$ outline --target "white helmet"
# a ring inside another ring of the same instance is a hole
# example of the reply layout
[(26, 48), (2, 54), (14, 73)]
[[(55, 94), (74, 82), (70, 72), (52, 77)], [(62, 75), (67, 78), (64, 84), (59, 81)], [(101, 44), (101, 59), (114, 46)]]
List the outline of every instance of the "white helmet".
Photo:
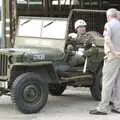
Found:
[(75, 23), (75, 27), (74, 25), (75, 29), (75, 30), (80, 26), (86, 26), (88, 24), (82, 19), (77, 20)]

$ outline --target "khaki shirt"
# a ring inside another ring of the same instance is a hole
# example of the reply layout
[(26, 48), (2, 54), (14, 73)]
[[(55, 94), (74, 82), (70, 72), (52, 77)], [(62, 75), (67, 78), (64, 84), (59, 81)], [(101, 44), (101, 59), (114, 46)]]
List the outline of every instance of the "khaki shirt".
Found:
[(90, 44), (95, 43), (95, 41), (93, 37), (90, 33), (86, 32), (88, 33), (86, 33), (82, 35), (78, 35), (76, 39), (81, 43), (86, 44)]
[(95, 41), (93, 37), (90, 33), (84, 33), (86, 34), (81, 34), (76, 36), (76, 39), (73, 39), (71, 42), (71, 44), (73, 45), (73, 49), (74, 47), (76, 51), (76, 49), (82, 47), (80, 48), (85, 48), (86, 51), (88, 49), (93, 46), (91, 45), (95, 43)]

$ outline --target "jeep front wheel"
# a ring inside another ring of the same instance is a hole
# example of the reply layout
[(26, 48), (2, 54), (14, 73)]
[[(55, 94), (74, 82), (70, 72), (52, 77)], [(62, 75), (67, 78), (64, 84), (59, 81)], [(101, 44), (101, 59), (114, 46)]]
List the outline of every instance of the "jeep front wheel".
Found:
[(11, 90), (11, 96), (13, 101), (21, 112), (30, 114), (31, 113), (35, 113), (41, 110), (45, 105), (47, 101), (48, 97), (48, 86), (47, 82), (40, 77), (40, 75), (32, 72), (28, 72), (26, 73), (25, 73), (17, 77), (15, 81), (13, 83)]

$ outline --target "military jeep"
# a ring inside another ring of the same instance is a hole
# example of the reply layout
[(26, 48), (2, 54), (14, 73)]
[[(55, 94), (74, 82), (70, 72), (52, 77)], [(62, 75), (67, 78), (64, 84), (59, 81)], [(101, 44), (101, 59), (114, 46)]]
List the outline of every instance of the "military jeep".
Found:
[[(47, 101), (48, 97), (48, 90), (50, 94), (58, 96), (61, 95), (67, 86), (80, 87), (90, 87), (92, 95), (96, 100), (100, 100), (101, 86), (101, 79), (104, 53), (103, 52), (103, 37), (97, 32), (92, 31), (99, 31), (95, 27), (100, 28), (98, 22), (94, 23), (94, 28), (92, 22), (96, 21), (91, 21), (92, 17), (92, 13), (99, 14), (99, 11), (95, 11), (89, 10), (86, 11), (82, 10), (72, 10), (68, 18), (64, 18), (30, 17), (19, 17), (17, 30), (13, 48), (0, 49), (0, 95), (11, 95), (13, 103), (15, 103), (17, 107), (21, 112), (26, 113), (34, 113), (40, 111), (45, 105)], [(71, 67), (66, 61), (66, 52), (65, 47), (67, 43), (67, 37), (70, 32), (74, 31), (74, 21), (80, 18), (85, 18), (88, 24), (89, 30), (92, 25), (91, 32), (92, 36), (93, 35), (96, 40), (96, 47), (98, 51), (97, 54), (93, 55), (87, 58), (87, 62), (86, 62), (81, 66), (75, 67)], [(102, 24), (105, 22), (103, 18)], [(89, 15), (90, 18), (88, 18), (88, 13)]]

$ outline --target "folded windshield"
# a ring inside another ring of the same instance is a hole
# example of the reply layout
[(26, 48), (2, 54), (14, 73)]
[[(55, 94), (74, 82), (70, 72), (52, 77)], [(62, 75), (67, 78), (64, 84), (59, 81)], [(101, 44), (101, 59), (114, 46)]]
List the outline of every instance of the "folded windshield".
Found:
[(18, 31), (17, 35), (20, 36), (33, 37), (48, 38), (63, 39), (65, 38), (66, 31), (67, 21), (66, 19), (33, 19), (23, 18), (25, 19), (20, 19), (19, 22)]

